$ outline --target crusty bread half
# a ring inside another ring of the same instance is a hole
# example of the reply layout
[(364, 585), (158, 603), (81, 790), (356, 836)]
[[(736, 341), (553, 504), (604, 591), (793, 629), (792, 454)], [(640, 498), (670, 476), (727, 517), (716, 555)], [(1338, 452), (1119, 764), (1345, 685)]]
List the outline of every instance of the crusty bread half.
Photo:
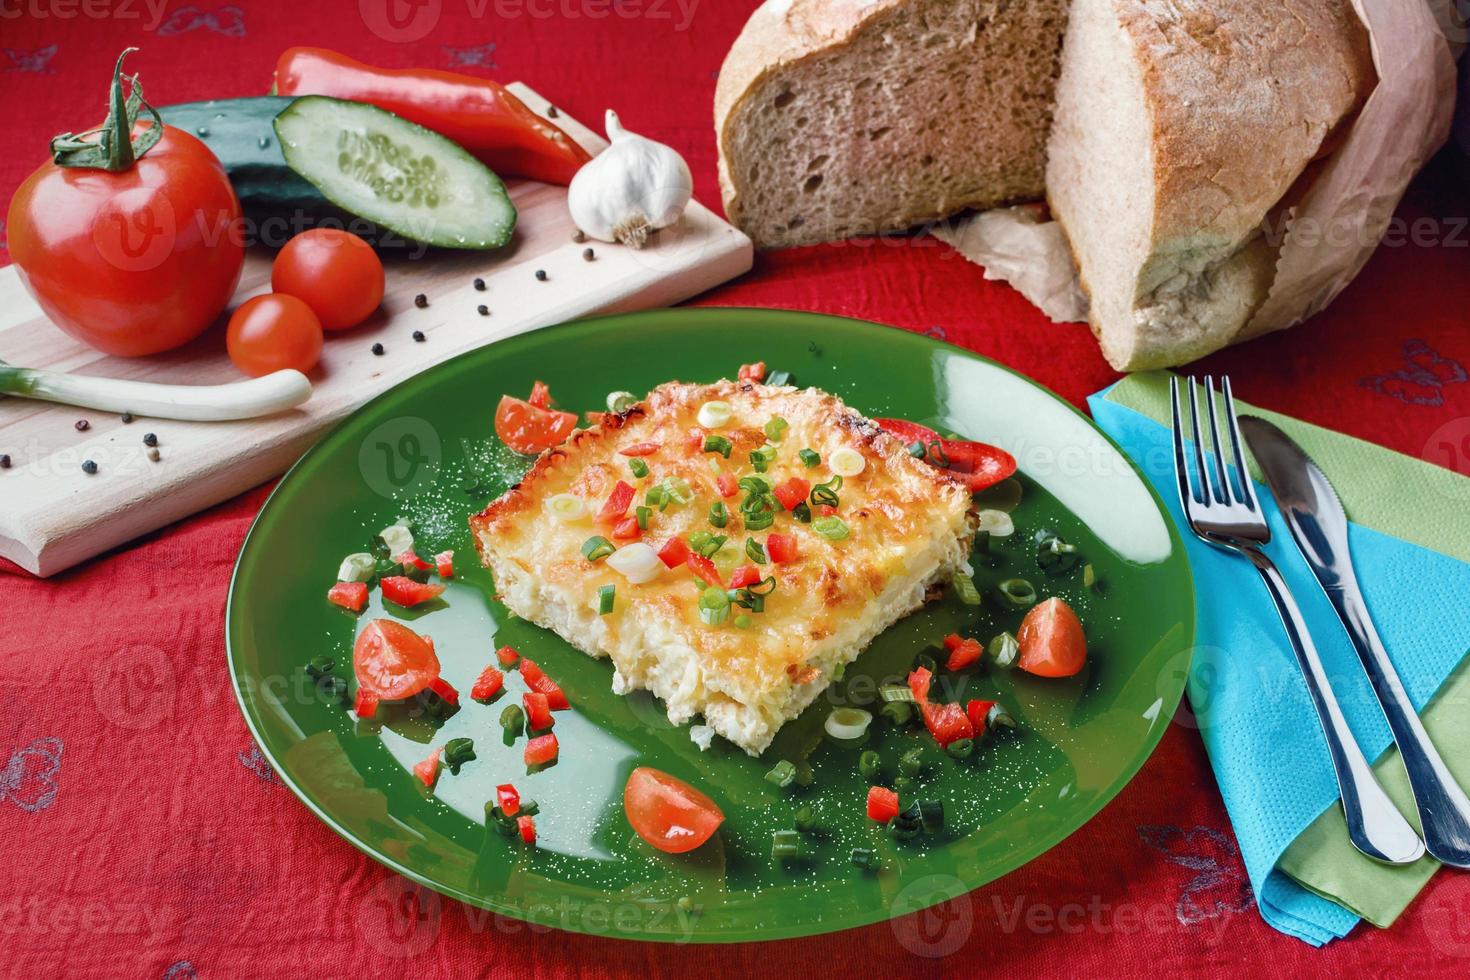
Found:
[(754, 13), (728, 55), (718, 81), (715, 111), (721, 184), (727, 216), (762, 248), (804, 244), (904, 229), (969, 208), (985, 208), (1040, 198), (1043, 192), (1044, 158), (1067, 0), (770, 0)]
[(1375, 80), (1366, 32), (1348, 0), (1073, 0), (1065, 42), (1046, 172), (1047, 200), (1068, 237), (1090, 305), (1090, 320), (1109, 362), (1122, 371), (1182, 364), (1233, 342), (1264, 299), (1272, 280), (1279, 237), (1264, 234), (1263, 223), (1365, 99)]

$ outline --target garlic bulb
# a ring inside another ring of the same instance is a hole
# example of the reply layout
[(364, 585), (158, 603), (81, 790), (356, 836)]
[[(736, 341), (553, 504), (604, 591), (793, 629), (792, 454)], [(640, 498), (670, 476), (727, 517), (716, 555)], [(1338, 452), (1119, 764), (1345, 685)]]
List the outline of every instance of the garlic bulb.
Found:
[(692, 177), (685, 160), (672, 148), (624, 130), (615, 111), (606, 111), (606, 130), (611, 145), (576, 172), (568, 191), (568, 207), (578, 228), (596, 239), (642, 248), (653, 231), (676, 223), (692, 197)]

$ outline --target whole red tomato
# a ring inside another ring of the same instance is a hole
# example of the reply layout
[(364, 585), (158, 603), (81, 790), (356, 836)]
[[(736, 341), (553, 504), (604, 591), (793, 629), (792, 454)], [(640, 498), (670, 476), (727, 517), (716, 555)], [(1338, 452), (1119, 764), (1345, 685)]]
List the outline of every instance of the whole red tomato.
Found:
[[(241, 211), (226, 173), (211, 151), (198, 138), (166, 125), (158, 141), (120, 169), (46, 162), (26, 180), (11, 199), (7, 222), (10, 252), (22, 279), (47, 316), (68, 333), (107, 354), (138, 357), (174, 348), (194, 339), (215, 321), (233, 294), (242, 267), (244, 251)], [(129, 132), (138, 145), (157, 120), (141, 119), (125, 127), (108, 118), (115, 133)], [(114, 79), (115, 92), (120, 86), (121, 58)]]

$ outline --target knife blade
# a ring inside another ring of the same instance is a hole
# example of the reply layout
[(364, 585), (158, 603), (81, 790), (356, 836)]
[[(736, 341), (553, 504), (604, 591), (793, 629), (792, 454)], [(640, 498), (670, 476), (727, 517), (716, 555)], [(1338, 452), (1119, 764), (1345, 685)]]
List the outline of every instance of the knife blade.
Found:
[(1241, 416), (1239, 426), (1298, 547), (1342, 623), (1364, 667), (1404, 763), (1422, 825), (1426, 851), (1444, 864), (1470, 868), (1470, 800), (1451, 774), (1423, 726), (1372, 621), (1352, 564), (1346, 512), (1329, 480), (1304, 451), (1277, 426), (1259, 417)]

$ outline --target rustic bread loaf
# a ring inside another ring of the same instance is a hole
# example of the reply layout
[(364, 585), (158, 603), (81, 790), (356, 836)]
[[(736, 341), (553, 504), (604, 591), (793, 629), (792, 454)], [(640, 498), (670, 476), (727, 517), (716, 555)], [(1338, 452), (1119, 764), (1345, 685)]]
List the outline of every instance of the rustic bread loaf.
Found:
[(727, 57), (718, 82), (715, 112), (726, 215), (761, 247), (780, 247), (904, 229), (960, 211), (1040, 198), (1043, 192), (1044, 158), (1067, 0), (769, 0), (753, 14)]
[(1183, 363), (1233, 342), (1271, 285), (1282, 222), (1272, 215), (1301, 175), (1331, 144), (1334, 133), (1358, 108), (1375, 81), (1367, 36), (1348, 0), (1170, 0), (1074, 0), (1065, 41), (1047, 169), (1047, 201), (1067, 234), (1090, 305), (1090, 320), (1109, 361), (1118, 369), (1135, 370)]

